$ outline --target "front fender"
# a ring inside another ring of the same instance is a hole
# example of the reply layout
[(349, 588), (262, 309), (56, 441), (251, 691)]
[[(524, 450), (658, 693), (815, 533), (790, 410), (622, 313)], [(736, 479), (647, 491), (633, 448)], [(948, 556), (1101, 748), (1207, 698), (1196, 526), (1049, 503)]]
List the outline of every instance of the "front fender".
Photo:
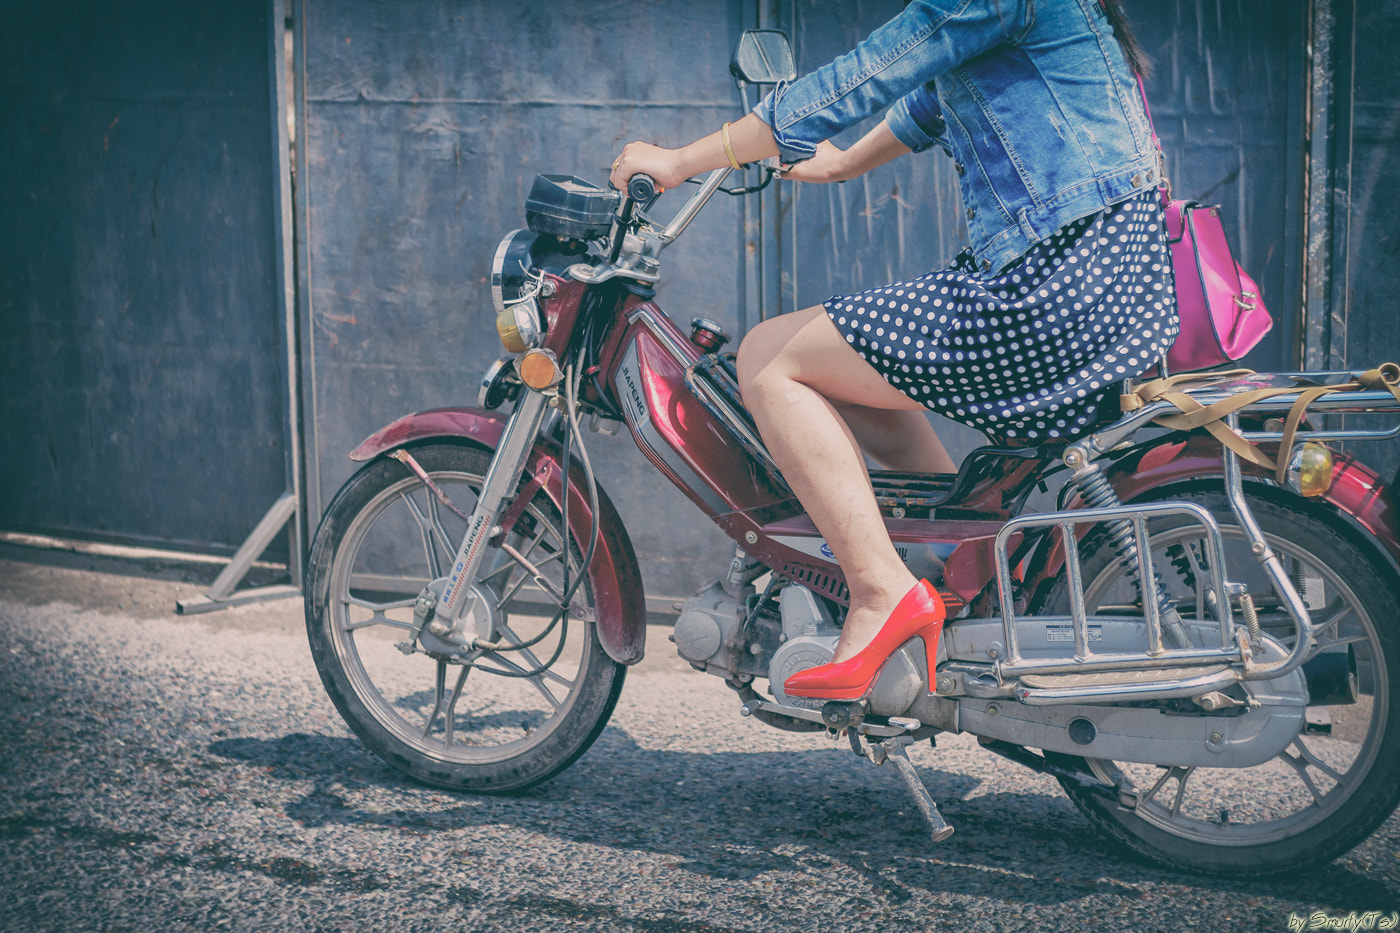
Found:
[[(597, 615), (596, 626), (600, 641), (608, 656), (629, 666), (642, 660), (645, 646), (645, 599), (640, 571), (630, 539), (613, 504), (600, 486), (599, 491), (599, 539), (588, 573)], [(407, 415), (371, 435), (350, 454), (352, 460), (365, 461), (420, 440), (450, 438), (464, 440), (490, 450), (496, 449), (506, 424), (506, 418), (475, 408), (443, 408)], [(559, 445), (541, 437), (528, 458), (525, 473), (537, 482), (558, 508), (563, 504)], [(576, 458), (570, 466), (568, 515), (570, 530), (577, 540), (587, 541), (593, 523), (586, 478)]]

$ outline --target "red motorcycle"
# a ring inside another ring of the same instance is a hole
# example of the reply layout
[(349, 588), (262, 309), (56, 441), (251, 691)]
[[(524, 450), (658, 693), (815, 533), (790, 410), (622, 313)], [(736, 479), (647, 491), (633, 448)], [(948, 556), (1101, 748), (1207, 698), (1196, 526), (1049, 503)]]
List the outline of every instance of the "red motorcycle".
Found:
[[(506, 355), (484, 377), (478, 407), (445, 408), (409, 415), (375, 433), (350, 455), (365, 464), (336, 494), (315, 536), (306, 577), (306, 618), (315, 662), (330, 696), (355, 734), (394, 767), (435, 786), (479, 792), (514, 792), (550, 779), (583, 754), (607, 723), (629, 666), (642, 658), (646, 609), (638, 565), (625, 528), (590, 466), (583, 425), (611, 434), (624, 425), (648, 460), (737, 544), (729, 568), (685, 603), (672, 636), (681, 657), (735, 689), (742, 713), (784, 730), (845, 733), (855, 753), (898, 767), (938, 840), (951, 833), (905, 755), (906, 745), (945, 732), (972, 732), (988, 750), (1056, 778), (1083, 814), (1109, 835), (1156, 862), (1196, 872), (1262, 876), (1320, 865), (1361, 842), (1392, 813), (1400, 794), (1400, 544), (1390, 490), (1369, 468), (1319, 442), (1400, 434), (1303, 426), (1282, 446), (1283, 418), (1306, 387), (1350, 381), (1351, 372), (1205, 377), (1177, 388), (1206, 407), (1262, 387), (1282, 388), (1229, 414), (1228, 423), (1248, 441), (1287, 457), (1284, 483), (1201, 430), (1166, 430), (1154, 422), (1178, 408), (1156, 400), (1071, 442), (984, 446), (968, 455), (956, 475), (870, 474), (891, 538), (914, 573), (935, 583), (950, 608), (934, 671), (914, 644), (891, 658), (866, 702), (832, 703), (785, 696), (782, 684), (793, 672), (830, 661), (848, 599), (841, 568), (775, 467), (742, 403), (724, 331), (702, 319), (681, 330), (653, 300), (662, 252), (727, 180), (728, 168), (712, 172), (667, 224), (649, 216), (658, 192), (644, 175), (618, 193), (566, 176), (538, 176), (525, 206), (528, 228), (508, 233), (495, 253), (491, 284)], [(1311, 412), (1400, 411), (1393, 393), (1377, 389), (1323, 395)], [(746, 34), (734, 61), (741, 80), (764, 81), (753, 53), (772, 37)]]

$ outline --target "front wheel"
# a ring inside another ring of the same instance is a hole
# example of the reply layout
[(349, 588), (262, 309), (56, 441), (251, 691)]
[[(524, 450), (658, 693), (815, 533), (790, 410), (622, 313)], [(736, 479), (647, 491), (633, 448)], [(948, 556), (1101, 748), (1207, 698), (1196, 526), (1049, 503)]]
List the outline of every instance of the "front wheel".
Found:
[[(1285, 498), (1252, 496), (1249, 504), (1271, 548), (1279, 555), (1309, 609), (1318, 642), (1309, 662), (1345, 670), (1354, 661), (1354, 703), (1334, 692), (1308, 706), (1305, 728), (1283, 752), (1264, 764), (1240, 770), (1126, 763), (1055, 755), (1055, 760), (1120, 788), (1118, 804), (1065, 779), (1060, 782), (1079, 809), (1108, 835), (1155, 862), (1190, 871), (1243, 877), (1281, 874), (1322, 865), (1366, 839), (1395, 809), (1400, 798), (1400, 713), (1393, 706), (1400, 683), (1400, 617), (1393, 573), (1380, 557), (1358, 546), (1340, 520), (1319, 506)], [(1182, 618), (1210, 618), (1195, 582), (1210, 579), (1199, 528), (1173, 516), (1148, 523), (1153, 562)], [(1180, 497), (1198, 502), (1215, 513), (1226, 541), (1227, 579), (1245, 583), (1256, 602), (1263, 630), (1291, 648), (1293, 626), (1222, 495), (1194, 494)], [(1101, 536), (1089, 535), (1082, 547), (1087, 610), (1111, 614), (1141, 613), (1141, 602), (1121, 563)], [(1048, 612), (1067, 614), (1069, 601), (1062, 582), (1050, 596)], [(1320, 693), (1322, 681), (1310, 676), (1310, 687)]]
[(495, 542), (483, 561), (462, 618), (494, 644), (519, 650), (473, 651), (465, 657), (427, 651), (413, 640), (414, 604), (426, 585), (448, 574), (492, 457), (487, 451), (463, 445), (439, 443), (411, 448), (412, 456), (452, 503), (444, 506), (415, 474), (397, 460), (381, 456), (348, 480), (328, 508), (312, 546), (305, 591), (306, 620), (313, 657), (331, 699), (356, 735), (390, 764), (422, 782), (446, 788), (495, 793), (521, 790), (553, 777), (579, 757), (603, 730), (621, 690), (626, 668), (606, 655), (590, 622), (592, 602), (586, 580), (573, 595), (572, 612), (552, 625), (566, 576), (577, 580), (583, 557), (572, 539), (565, 548), (558, 511), (542, 490), (527, 504), (505, 539)]

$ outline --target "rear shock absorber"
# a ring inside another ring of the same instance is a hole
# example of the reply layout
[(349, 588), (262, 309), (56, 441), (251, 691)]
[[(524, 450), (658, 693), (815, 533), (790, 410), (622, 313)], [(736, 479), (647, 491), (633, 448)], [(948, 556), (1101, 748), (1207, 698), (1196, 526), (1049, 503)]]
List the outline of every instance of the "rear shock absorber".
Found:
[[(1126, 566), (1128, 575), (1145, 605), (1148, 598), (1156, 600), (1163, 623), (1163, 636), (1175, 643), (1174, 647), (1186, 647), (1188, 643), (1185, 631), (1166, 591), (1160, 574), (1154, 570), (1150, 597), (1142, 577), (1137, 542), (1129, 519), (1109, 519), (1104, 524), (1115, 553)], [(1124, 504), (1098, 465), (1092, 462), (1081, 448), (1073, 447), (1064, 456), (1065, 463), (1072, 468), (1072, 479), (1079, 488), (1089, 506), (1102, 509), (1123, 508)]]

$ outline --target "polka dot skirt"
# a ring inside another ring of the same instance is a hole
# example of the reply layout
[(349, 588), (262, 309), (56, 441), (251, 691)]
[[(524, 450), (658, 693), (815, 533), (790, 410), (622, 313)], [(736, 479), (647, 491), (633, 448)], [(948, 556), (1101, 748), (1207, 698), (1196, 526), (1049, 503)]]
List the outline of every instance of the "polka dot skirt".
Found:
[(1099, 420), (1098, 407), (1105, 389), (1152, 368), (1176, 338), (1178, 327), (1160, 196), (1152, 190), (1072, 223), (1030, 249), (1020, 261), (996, 276), (979, 273), (968, 250), (959, 255), (949, 268), (904, 282), (826, 301), (825, 310), (849, 343), (893, 385), (928, 408), (998, 439), (1050, 440), (1076, 437)]

